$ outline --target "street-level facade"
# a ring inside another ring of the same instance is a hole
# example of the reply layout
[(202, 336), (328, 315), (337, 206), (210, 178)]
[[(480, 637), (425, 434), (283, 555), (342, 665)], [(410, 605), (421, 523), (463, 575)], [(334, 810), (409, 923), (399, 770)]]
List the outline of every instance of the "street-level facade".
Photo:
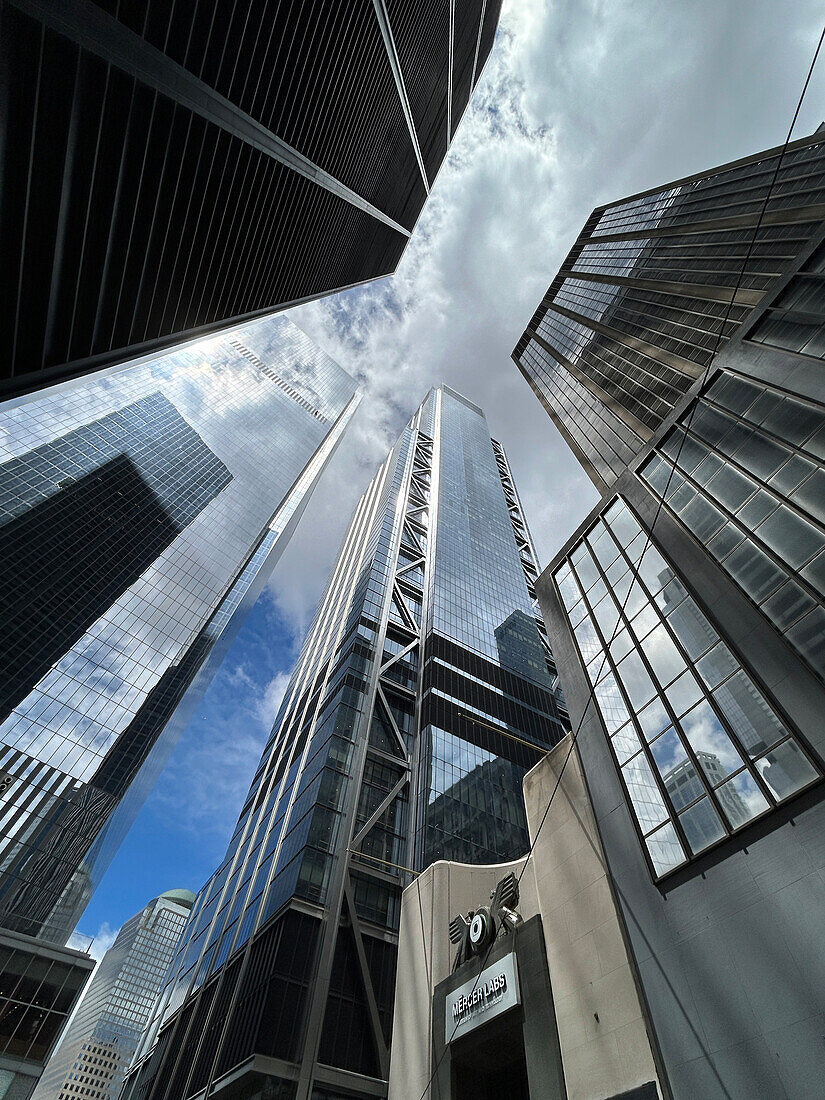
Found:
[(419, 869), (443, 857), (484, 864), (524, 854), (529, 842), (521, 787), (522, 777), (566, 729), (566, 714), (533, 592), (537, 565), (507, 460), (478, 407), (445, 386), (430, 392), (376, 475), (358, 506), (310, 630), (221, 868), (200, 894), (124, 1095), (149, 1100), (220, 1094), (225, 1087), (252, 1098), (263, 1088), (278, 1098), (386, 1095), (401, 891)]

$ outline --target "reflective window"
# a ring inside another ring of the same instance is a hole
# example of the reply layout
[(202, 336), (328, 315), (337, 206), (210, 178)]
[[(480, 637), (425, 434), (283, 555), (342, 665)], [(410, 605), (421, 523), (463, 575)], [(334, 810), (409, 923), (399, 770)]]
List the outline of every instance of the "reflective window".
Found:
[[(589, 537), (578, 544), (554, 575), (564, 605), (587, 611), (572, 633), (594, 688), (594, 695), (635, 819), (656, 876), (666, 874), (820, 778), (820, 772), (788, 724), (777, 713), (655, 546), (650, 546), (633, 569), (635, 579), (615, 617), (596, 614), (601, 602), (612, 598), (609, 592), (593, 605), (588, 594), (609, 583), (598, 548), (613, 534), (616, 547), (634, 548), (643, 529), (625, 502), (618, 498), (602, 514), (607, 533), (594, 528), (598, 543)], [(620, 558), (631, 568), (626, 548)]]
[(825, 409), (722, 371), (693, 410), (685, 412), (683, 425), (670, 432), (657, 452), (641, 467), (641, 476), (683, 525), (704, 545), (733, 580), (821, 676), (825, 675)]

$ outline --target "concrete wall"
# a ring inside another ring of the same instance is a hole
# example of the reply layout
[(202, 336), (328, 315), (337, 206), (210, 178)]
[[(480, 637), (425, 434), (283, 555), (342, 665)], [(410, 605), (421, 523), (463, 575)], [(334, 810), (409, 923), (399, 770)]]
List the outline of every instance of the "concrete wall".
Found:
[[(598, 1100), (619, 1095), (657, 1079), (647, 1028), (610, 883), (592, 808), (585, 787), (579, 757), (569, 735), (524, 778), (524, 794), (531, 840), (537, 837), (530, 868), (542, 917), (568, 1100)], [(541, 821), (548, 804), (552, 806), (542, 826)]]
[[(569, 735), (525, 777), (524, 792), (531, 838), (538, 833), (535, 853), (522, 879), (519, 910), (524, 918), (541, 915), (568, 1100), (606, 1100), (657, 1081), (655, 1064), (616, 906), (607, 879), (604, 859), (575, 748), (569, 758), (545, 822), (538, 829), (570, 747)], [(389, 1090), (389, 1100), (437, 1099), (435, 1089), (427, 1086), (433, 1071), (432, 998), (434, 987), (451, 974), (455, 950), (448, 937), (449, 919), (488, 902), (491, 890), (509, 869), (521, 872), (524, 860), (513, 863), (480, 867), (440, 862), (430, 867), (403, 893)]]
[[(577, 743), (589, 791), (666, 1079), (664, 1084), (676, 1100), (802, 1100), (825, 1095), (825, 803), (820, 785), (658, 885), (651, 880), (601, 722), (592, 705), (587, 708), (590, 691), (550, 577), (551, 565), (539, 581), (538, 590), (574, 729), (581, 725)], [(657, 540), (680, 564), (682, 575), (747, 663), (759, 673), (819, 755), (825, 755), (825, 694), (779, 636), (758, 621), (760, 615), (663, 511), (656, 525)], [(643, 519), (648, 519), (642, 487), (624, 489)]]

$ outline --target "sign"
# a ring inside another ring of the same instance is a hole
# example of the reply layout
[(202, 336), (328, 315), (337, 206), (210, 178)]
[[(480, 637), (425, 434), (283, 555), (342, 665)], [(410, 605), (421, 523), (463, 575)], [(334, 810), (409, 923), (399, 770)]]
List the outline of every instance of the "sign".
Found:
[(515, 954), (511, 952), (482, 971), (477, 980), (472, 978), (446, 997), (445, 1040), (447, 1044), (500, 1015), (521, 1002)]

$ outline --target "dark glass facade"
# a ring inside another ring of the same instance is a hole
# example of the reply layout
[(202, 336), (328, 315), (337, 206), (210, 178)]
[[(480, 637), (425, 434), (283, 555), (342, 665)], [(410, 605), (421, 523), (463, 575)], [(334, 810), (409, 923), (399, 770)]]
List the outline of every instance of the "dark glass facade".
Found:
[(504, 451), (491, 437), (482, 411), (445, 386), (431, 392), (374, 478), (358, 507), (308, 635), (225, 858), (199, 896), (124, 1095), (143, 1100), (217, 1094), (236, 1074), (242, 1094), (264, 1086), (277, 1096), (378, 1095), (386, 1085), (401, 890), (424, 865), (443, 857), (482, 863), (515, 858), (529, 846), (520, 780), (566, 729), (566, 714), (535, 596), (536, 560)]
[(170, 752), (197, 690), (203, 687), (242, 611), (263, 584), (311, 489), (357, 405), (352, 380), (285, 318), (258, 321), (221, 337), (4, 405), (0, 412), (0, 541), (4, 598), (0, 615), (0, 652), (5, 672), (0, 700), (0, 765), (3, 812), (0, 821), (0, 925), (22, 934), (64, 942), (132, 818)]
[[(579, 441), (578, 456), (601, 472), (602, 500), (536, 583), (551, 643), (561, 673), (580, 755), (667, 1088), (675, 1099), (815, 1094), (825, 1068), (823, 1052), (808, 1039), (808, 1023), (825, 1011), (819, 976), (825, 967), (820, 927), (825, 914), (821, 837), (825, 828), (825, 742), (821, 717), (825, 709), (825, 415), (821, 371), (825, 314), (821, 308), (822, 208), (818, 206), (820, 134), (789, 146), (716, 357), (710, 357), (720, 331), (720, 314), (702, 313), (707, 340), (677, 308), (673, 297), (700, 275), (684, 248), (670, 289), (642, 285), (638, 265), (661, 279), (663, 237), (693, 225), (705, 288), (692, 301), (725, 303), (713, 288), (733, 287), (740, 276), (774, 155), (763, 154), (693, 181), (605, 208), (590, 222), (586, 237), (597, 251), (596, 236), (633, 232), (643, 251), (625, 256), (625, 274), (608, 259), (574, 287), (569, 272), (559, 277), (540, 313), (569, 316), (573, 291), (581, 295), (575, 312), (610, 328), (609, 339), (654, 357), (653, 345), (693, 361), (696, 373), (662, 401), (634, 438), (624, 431), (631, 406), (613, 406), (617, 443), (611, 455), (601, 445), (592, 404), (566, 406), (567, 432)], [(585, 372), (590, 353), (604, 355), (603, 332), (594, 330), (569, 361)], [(693, 210), (711, 211), (720, 224), (707, 234), (696, 231)], [(644, 301), (644, 329), (632, 312), (630, 297)], [(655, 247), (639, 219), (659, 228)], [(558, 374), (568, 370), (544, 348)]]
[(72, 0), (57, 7), (28, 0), (5, 0), (0, 8), (0, 68), (4, 74), (3, 129), (19, 136), (5, 159), (1, 198), (0, 253), (6, 291), (0, 304), (1, 394), (17, 393), (146, 351), (390, 273), (395, 269), (492, 46), (502, 2), (477, 0), (457, 6), (434, 0), (411, 5), (394, 0), (279, 0), (251, 5)]
[[(594, 210), (512, 354), (514, 359), (600, 491), (604, 491), (643, 448), (707, 366), (717, 345), (722, 346), (819, 230), (825, 208), (825, 146), (820, 133), (793, 143), (780, 161), (777, 149)], [(764, 333), (794, 324), (793, 351), (804, 340), (820, 309), (816, 271), (812, 270), (765, 321)], [(778, 166), (779, 172), (763, 214), (763, 206)], [(749, 254), (748, 270), (739, 282), (741, 267)]]

